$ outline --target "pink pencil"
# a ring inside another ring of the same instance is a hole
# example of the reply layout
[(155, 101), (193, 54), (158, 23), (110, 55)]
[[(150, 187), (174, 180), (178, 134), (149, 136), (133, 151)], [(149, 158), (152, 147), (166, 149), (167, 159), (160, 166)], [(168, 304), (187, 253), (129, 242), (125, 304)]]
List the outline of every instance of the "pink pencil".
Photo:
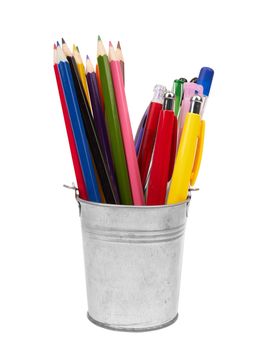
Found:
[(109, 45), (109, 59), (116, 100), (121, 128), (127, 164), (131, 187), (134, 205), (144, 205), (144, 195), (141, 180), (135, 148), (134, 144), (132, 131), (130, 121), (128, 108), (126, 98), (122, 73), (120, 61), (116, 57), (115, 51), (111, 43)]

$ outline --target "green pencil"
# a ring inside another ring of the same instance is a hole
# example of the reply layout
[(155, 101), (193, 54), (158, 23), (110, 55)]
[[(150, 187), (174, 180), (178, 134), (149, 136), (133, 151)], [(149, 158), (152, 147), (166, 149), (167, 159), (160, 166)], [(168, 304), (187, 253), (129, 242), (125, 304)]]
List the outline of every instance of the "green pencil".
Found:
[(99, 69), (105, 108), (105, 115), (106, 121), (112, 156), (120, 194), (121, 204), (125, 204), (129, 205), (133, 204), (131, 190), (128, 173), (124, 149), (120, 126), (115, 96), (111, 74), (108, 57), (101, 39), (98, 35), (97, 56), (97, 60)]

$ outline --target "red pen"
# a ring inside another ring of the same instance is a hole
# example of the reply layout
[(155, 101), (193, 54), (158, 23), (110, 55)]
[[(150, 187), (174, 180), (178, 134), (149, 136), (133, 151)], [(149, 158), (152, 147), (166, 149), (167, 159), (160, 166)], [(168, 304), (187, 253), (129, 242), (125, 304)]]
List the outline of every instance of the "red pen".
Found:
[(144, 133), (140, 147), (138, 155), (138, 161), (141, 178), (142, 184), (145, 188), (146, 181), (153, 151), (155, 140), (157, 128), (159, 117), (162, 107), (164, 96), (166, 89), (163, 85), (156, 85), (154, 88), (154, 95), (151, 103), (149, 109), (147, 120), (145, 126)]
[(172, 151), (175, 125), (174, 127), (176, 119), (173, 111), (173, 107), (175, 95), (171, 92), (166, 92), (163, 107), (163, 109), (160, 114), (153, 156), (147, 193), (147, 205), (165, 205), (167, 185), (169, 178), (171, 163), (174, 163)]

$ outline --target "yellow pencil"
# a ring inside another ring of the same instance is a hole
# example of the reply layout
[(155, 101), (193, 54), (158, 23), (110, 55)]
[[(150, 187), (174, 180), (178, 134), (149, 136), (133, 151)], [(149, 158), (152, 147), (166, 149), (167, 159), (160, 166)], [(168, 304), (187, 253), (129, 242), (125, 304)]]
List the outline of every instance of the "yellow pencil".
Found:
[(77, 66), (78, 71), (84, 90), (85, 94), (89, 104), (91, 111), (92, 109), (91, 102), (90, 98), (89, 91), (87, 83), (85, 71), (85, 67), (82, 60), (79, 50), (78, 46), (73, 45), (73, 55), (75, 59)]
[(199, 169), (202, 155), (203, 147), (205, 124), (204, 120), (201, 120), (200, 111), (201, 111), (203, 99), (200, 96), (196, 95), (191, 98), (190, 112), (186, 116), (183, 130), (176, 159), (167, 201), (167, 204), (175, 204), (186, 200), (188, 196), (189, 186), (194, 185)]

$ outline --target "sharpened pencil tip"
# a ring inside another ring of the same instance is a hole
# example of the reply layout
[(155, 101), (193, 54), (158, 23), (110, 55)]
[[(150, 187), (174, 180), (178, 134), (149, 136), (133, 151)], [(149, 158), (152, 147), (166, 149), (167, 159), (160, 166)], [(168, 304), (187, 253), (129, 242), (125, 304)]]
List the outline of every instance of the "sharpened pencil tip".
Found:
[(57, 47), (55, 43), (54, 44), (54, 49), (57, 49)]
[(59, 42), (57, 40), (57, 46), (60, 46)]
[(62, 44), (66, 44), (65, 40), (63, 39), (65, 38), (60, 39), (62, 40)]
[(86, 55), (86, 60), (89, 60), (89, 55)]
[(109, 41), (109, 46), (112, 47), (113, 47), (112, 43), (113, 42)]
[(76, 50), (80, 53), (80, 51), (78, 46), (76, 46)]
[(120, 41), (118, 41), (117, 46), (118, 49), (121, 49)]
[(101, 38), (99, 34), (98, 37), (98, 41), (101, 41)]

